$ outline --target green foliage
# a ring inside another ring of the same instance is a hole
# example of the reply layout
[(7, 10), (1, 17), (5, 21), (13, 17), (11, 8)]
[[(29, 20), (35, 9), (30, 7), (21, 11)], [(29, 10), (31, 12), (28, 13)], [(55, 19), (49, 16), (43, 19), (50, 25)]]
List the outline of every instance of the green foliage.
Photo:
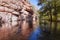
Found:
[[(38, 4), (43, 7), (40, 8), (40, 12), (42, 12), (43, 14), (48, 14), (48, 17), (50, 15), (51, 16), (53, 14), (53, 15), (56, 15), (57, 13), (60, 13), (60, 0), (38, 0)], [(42, 6), (44, 4), (44, 6)], [(48, 13), (49, 13), (49, 14)], [(50, 14), (51, 14), (51, 15)]]

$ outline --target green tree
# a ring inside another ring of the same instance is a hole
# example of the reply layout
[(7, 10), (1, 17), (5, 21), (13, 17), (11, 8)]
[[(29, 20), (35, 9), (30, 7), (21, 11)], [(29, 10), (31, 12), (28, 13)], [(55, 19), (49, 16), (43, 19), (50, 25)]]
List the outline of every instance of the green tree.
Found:
[[(54, 22), (55, 20), (54, 24), (55, 24), (54, 28), (54, 32), (56, 32), (57, 28), (57, 14), (60, 13), (60, 0), (38, 0), (38, 5), (40, 5), (42, 6), (41, 10), (42, 9), (44, 10), (41, 12), (48, 13), (49, 14), (50, 18), (50, 28), (51, 30), (52, 22), (52, 13), (54, 17)], [(44, 6), (41, 5), (43, 5), (44, 3)], [(53, 13), (52, 11), (53, 9)], [(48, 11), (49, 11), (50, 12), (48, 12)]]
[[(50, 23), (50, 28), (49, 28), (51, 32), (51, 26), (52, 26), (52, 14), (51, 14), (52, 5), (50, 4), (51, 2), (46, 0), (38, 0), (39, 2), (38, 2), (38, 5), (43, 5), (44, 4), (44, 6), (41, 9), (43, 9), (43, 11), (42, 12), (47, 13), (50, 16), (50, 21), (51, 21)], [(49, 12), (48, 12), (49, 11)], [(49, 13), (49, 14), (48, 13)]]

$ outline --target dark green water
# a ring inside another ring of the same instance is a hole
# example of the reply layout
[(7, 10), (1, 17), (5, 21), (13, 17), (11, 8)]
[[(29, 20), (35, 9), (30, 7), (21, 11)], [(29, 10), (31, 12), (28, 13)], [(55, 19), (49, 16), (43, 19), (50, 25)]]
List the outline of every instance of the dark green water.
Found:
[(43, 31), (48, 32), (50, 32), (49, 36), (49, 40), (60, 40), (60, 22), (51, 22), (46, 20), (42, 20), (41, 22), (40, 20), (40, 25)]

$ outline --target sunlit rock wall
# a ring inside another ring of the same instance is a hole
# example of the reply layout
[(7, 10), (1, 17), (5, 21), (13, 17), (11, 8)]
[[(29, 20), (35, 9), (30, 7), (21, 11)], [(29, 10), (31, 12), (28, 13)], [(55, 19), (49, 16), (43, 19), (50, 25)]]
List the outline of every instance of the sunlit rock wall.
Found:
[[(9, 40), (8, 37), (11, 36), (15, 34), (15, 32), (17, 32), (18, 28), (16, 24), (18, 24), (19, 22), (17, 22), (21, 20), (21, 16), (23, 16), (24, 20), (26, 20), (26, 18), (29, 15), (32, 17), (33, 14), (34, 14), (34, 12), (33, 13), (32, 7), (30, 4), (27, 0), (0, 0), (0, 26), (1, 27), (0, 30), (2, 30), (0, 31), (0, 40)], [(28, 28), (28, 23), (26, 23), (26, 21), (23, 21), (24, 22), (22, 26), (22, 30), (23, 30), (22, 33), (24, 33), (24, 30), (26, 30), (26, 28)], [(3, 23), (1, 23), (3, 21)], [(20, 25), (21, 23), (19, 24)], [(26, 27), (24, 28), (24, 27)], [(30, 19), (30, 18), (29, 18)], [(26, 25), (25, 24), (26, 24)], [(25, 25), (25, 26), (24, 25)], [(2, 27), (1, 26), (2, 26)], [(23, 26), (24, 26), (24, 27)], [(26, 32), (26, 31), (25, 32)]]
[[(13, 20), (11, 21), (21, 19), (18, 17), (22, 15), (21, 14), (25, 17), (23, 18), (26, 18), (26, 15), (31, 14), (33, 14), (32, 6), (30, 4), (27, 0), (0, 0), (0, 16), (1, 16), (3, 21), (7, 22)], [(15, 18), (14, 19), (14, 17), (15, 17)]]

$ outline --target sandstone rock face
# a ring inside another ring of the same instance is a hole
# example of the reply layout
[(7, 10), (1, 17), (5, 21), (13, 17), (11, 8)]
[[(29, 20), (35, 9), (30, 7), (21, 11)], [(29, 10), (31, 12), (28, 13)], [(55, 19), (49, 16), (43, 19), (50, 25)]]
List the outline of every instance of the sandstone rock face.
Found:
[[(26, 16), (29, 14), (33, 15), (31, 14), (33, 14), (32, 5), (31, 7), (30, 2), (29, 4), (27, 0), (0, 0), (0, 15), (2, 18), (2, 20), (6, 22), (6, 21), (10, 20), (11, 22), (10, 18), (11, 19), (13, 14), (14, 16), (12, 17), (17, 17), (16, 18), (17, 21), (17, 19), (20, 20), (21, 13), (23, 15), (26, 20)], [(14, 19), (12, 19), (12, 20), (13, 20)]]
[[(16, 34), (16, 32), (17, 32), (20, 26), (22, 26), (21, 30), (22, 29), (22, 34), (23, 34), (23, 37), (22, 38), (24, 37), (27, 37), (30, 32), (30, 31), (28, 26), (29, 26), (28, 22), (30, 22), (30, 25), (32, 23), (33, 20), (33, 17), (32, 16), (34, 14), (34, 12), (33, 13), (32, 7), (30, 4), (27, 0), (0, 0), (0, 26), (1, 28), (0, 28), (0, 40), (22, 40), (22, 39), (20, 39), (21, 37), (19, 36), (20, 34), (18, 35), (18, 38)], [(17, 25), (19, 25), (18, 27)], [(16, 37), (13, 37), (16, 36)], [(24, 39), (25, 40), (25, 38)], [(3, 23), (2, 23), (3, 22)], [(2, 26), (2, 27), (1, 26)], [(27, 30), (28, 30), (28, 31)], [(27, 31), (27, 32), (26, 31)], [(14, 38), (14, 39), (13, 39)], [(15, 38), (16, 38), (16, 39)]]

